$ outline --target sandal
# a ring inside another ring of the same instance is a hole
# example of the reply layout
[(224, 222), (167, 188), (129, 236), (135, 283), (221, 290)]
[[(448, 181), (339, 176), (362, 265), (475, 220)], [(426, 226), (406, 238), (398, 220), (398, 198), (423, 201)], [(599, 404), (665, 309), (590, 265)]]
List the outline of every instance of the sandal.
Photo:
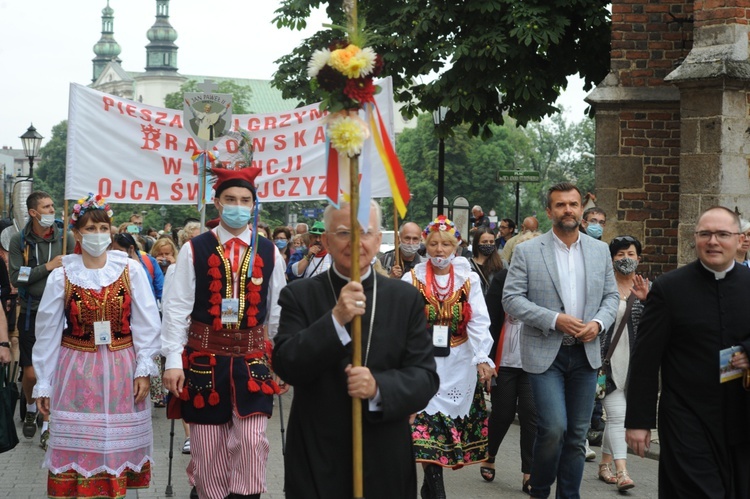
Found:
[(618, 491), (623, 491), (631, 489), (635, 486), (634, 482), (631, 478), (626, 470), (617, 471), (616, 484)]
[(529, 495), (531, 494), (530, 479), (531, 478), (528, 479), (523, 481), (522, 484), (522, 492), (523, 492)]
[[(485, 467), (487, 466), (480, 466), (480, 473), (483, 479), (488, 482), (492, 482), (495, 477), (495, 468)], [(486, 462), (490, 464), (495, 464), (495, 457), (493, 456), (487, 458)]]
[(600, 463), (599, 466), (599, 470), (598, 475), (599, 479), (608, 484), (614, 484), (618, 483), (618, 478), (613, 472), (611, 465), (613, 463)]

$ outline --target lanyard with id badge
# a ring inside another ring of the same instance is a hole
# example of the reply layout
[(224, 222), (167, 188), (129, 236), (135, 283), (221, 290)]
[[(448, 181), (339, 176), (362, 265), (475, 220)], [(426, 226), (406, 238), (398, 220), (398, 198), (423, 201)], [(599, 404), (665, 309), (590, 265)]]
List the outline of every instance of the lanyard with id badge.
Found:
[(105, 312), (108, 293), (109, 295), (110, 288), (108, 287), (105, 291), (101, 305), (101, 320), (93, 322), (94, 330), (95, 345), (111, 345), (112, 341), (111, 329), (109, 320), (104, 320), (105, 316)]
[(433, 353), (435, 357), (447, 357), (450, 353), (450, 345), (449, 341), (450, 335), (448, 325), (442, 325), (434, 324), (431, 329), (432, 329)]

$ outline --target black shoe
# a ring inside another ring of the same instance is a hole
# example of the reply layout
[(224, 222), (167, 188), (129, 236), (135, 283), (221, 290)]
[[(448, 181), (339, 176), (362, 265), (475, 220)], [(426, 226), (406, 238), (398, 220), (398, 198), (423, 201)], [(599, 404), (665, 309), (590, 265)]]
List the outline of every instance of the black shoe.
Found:
[[(480, 474), (485, 481), (492, 482), (495, 477), (495, 468), (485, 467), (487, 466), (480, 466)], [(490, 464), (495, 464), (495, 457), (493, 456), (487, 458), (486, 462)]]
[(37, 421), (38, 411), (30, 412), (28, 410), (24, 418), (22, 432), (25, 438), (29, 439), (33, 438), (36, 433), (37, 429)]
[(425, 479), (430, 499), (446, 499), (446, 494), (443, 479), (443, 471), (442, 466), (431, 464), (424, 469)]
[(190, 499), (199, 499), (199, 498), (196, 487), (194, 486), (193, 486), (190, 493)]

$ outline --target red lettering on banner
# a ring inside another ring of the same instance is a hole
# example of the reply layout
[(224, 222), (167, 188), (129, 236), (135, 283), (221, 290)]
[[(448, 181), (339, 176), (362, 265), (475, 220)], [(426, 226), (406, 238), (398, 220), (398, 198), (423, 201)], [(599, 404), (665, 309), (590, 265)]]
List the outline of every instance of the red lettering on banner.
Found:
[(281, 114), (280, 119), (279, 128), (283, 127), (287, 127), (290, 126), (291, 114)]
[(318, 109), (314, 108), (310, 110), (310, 118), (312, 122), (321, 118), (327, 114), (327, 112), (323, 112)]
[(169, 125), (171, 127), (183, 128), (183, 126), (181, 120), (181, 115), (176, 113)]
[(260, 119), (256, 118), (250, 118), (248, 121), (247, 129), (250, 131), (257, 131), (260, 129), (261, 123)]
[[(267, 160), (266, 165), (266, 174), (270, 176), (270, 175), (274, 175), (278, 173), (278, 169), (272, 169), (272, 166), (274, 166), (278, 164), (278, 160), (274, 158), (272, 158)], [(260, 161), (261, 166), (262, 165), (262, 161)]]
[(115, 104), (114, 100), (112, 98), (105, 96), (104, 95), (102, 99), (104, 106), (104, 111), (108, 111), (110, 107), (114, 106)]
[(168, 175), (173, 174), (179, 175), (181, 170), (181, 163), (182, 159), (178, 158), (176, 162), (174, 157), (162, 157), (163, 165), (164, 169), (164, 173)]
[(318, 194), (324, 196), (325, 196), (326, 192), (325, 193), (326, 183), (326, 177), (324, 176), (320, 176), (317, 178), (321, 181), (320, 186), (320, 188)]
[(178, 151), (177, 150), (178, 145), (177, 142), (177, 137), (174, 135), (167, 133), (165, 135), (166, 140), (165, 141), (165, 149)]
[(188, 199), (192, 201), (194, 201), (197, 199), (199, 187), (198, 183), (194, 183), (190, 184), (187, 184)]
[(284, 135), (276, 135), (275, 137), (274, 135), (274, 140), (275, 144), (274, 149), (278, 151), (285, 149), (286, 145), (286, 136)]
[(271, 129), (276, 128), (276, 118), (272, 116), (266, 116), (264, 122), (264, 128), (267, 129)]
[(314, 182), (316, 177), (303, 177), (302, 179), (305, 185), (307, 196), (312, 195)]
[(253, 148), (255, 152), (263, 152), (265, 148), (266, 142), (266, 137), (259, 138), (255, 137), (253, 137)]
[(99, 186), (98, 191), (103, 197), (107, 198), (111, 196), (111, 180), (107, 178), (101, 178), (99, 181)]
[(188, 137), (185, 148), (185, 152), (192, 152), (194, 153), (199, 150), (199, 148), (197, 144), (192, 137)]
[(168, 116), (166, 112), (157, 112), (157, 117), (155, 121), (157, 125), (158, 124), (164, 126), (168, 124), (164, 121), (167, 117)]
[(150, 181), (148, 190), (146, 196), (146, 200), (149, 201), (158, 201), (159, 199), (158, 190), (157, 186), (155, 182), (151, 182)]
[(287, 166), (281, 170), (283, 174), (284, 173), (289, 173), (293, 170), (294, 162), (295, 157), (296, 159), (297, 166), (296, 170), (300, 171), (301, 167), (301, 163), (302, 157), (301, 155), (298, 155), (294, 157), (289, 157), (287, 162)]
[(292, 186), (289, 191), (288, 196), (293, 197), (299, 197), (300, 194), (297, 191), (297, 187), (300, 181), (299, 177), (291, 177), (288, 179), (292, 182)]
[[(141, 199), (142, 195), (138, 191), (137, 193), (136, 188), (140, 189), (143, 185), (144, 184), (140, 181), (136, 180), (132, 182), (130, 192), (131, 190), (131, 199), (136, 200), (136, 201)], [(123, 181), (123, 186), (125, 185), (125, 181)]]
[(307, 145), (305, 139), (305, 134), (307, 130), (299, 130), (294, 132), (294, 143), (295, 147), (304, 147)]
[(140, 109), (141, 119), (147, 122), (151, 122), (151, 111), (148, 109)]
[(315, 136), (313, 141), (313, 145), (315, 145), (319, 143), (325, 143), (325, 139), (326, 140), (324, 127), (320, 126), (316, 130)]
[(127, 115), (131, 117), (137, 117), (135, 113), (135, 112), (137, 108), (133, 105), (126, 105), (125, 110)]
[(282, 189), (280, 191), (278, 187), (279, 183), (284, 184), (284, 179), (282, 178), (278, 178), (280, 179), (276, 179), (273, 183), (273, 190), (274, 196), (278, 198), (282, 198), (285, 197), (285, 193)]
[(150, 125), (147, 126), (141, 125), (141, 129), (143, 133), (143, 137), (144, 143), (141, 149), (150, 150), (158, 150), (161, 144), (158, 139), (160, 138), (161, 134), (161, 130)]
[(294, 112), (294, 115), (297, 120), (298, 123), (301, 124), (303, 123), (303, 119), (304, 117), (307, 113), (307, 111), (303, 111), (302, 113)]
[(228, 153), (233, 154), (238, 152), (239, 148), (238, 142), (234, 139), (228, 139), (226, 142), (226, 149)]
[(173, 201), (181, 201), (186, 195), (188, 200), (192, 201), (197, 198), (198, 188), (198, 183), (193, 183), (183, 184), (181, 178), (177, 178), (173, 183), (171, 187), (171, 192), (170, 199)]

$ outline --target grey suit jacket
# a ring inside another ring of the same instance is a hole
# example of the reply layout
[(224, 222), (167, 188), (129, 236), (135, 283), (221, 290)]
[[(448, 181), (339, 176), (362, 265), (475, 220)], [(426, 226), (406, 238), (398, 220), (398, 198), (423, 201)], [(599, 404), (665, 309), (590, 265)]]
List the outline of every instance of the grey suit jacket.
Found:
[[(558, 271), (552, 230), (540, 236), (516, 246), (504, 287), (503, 304), (506, 312), (524, 323), (521, 338), (521, 355), (523, 368), (526, 372), (538, 374), (546, 371), (555, 359), (561, 346), (564, 333), (550, 328), (556, 313), (565, 313), (561, 295), (561, 286)], [(606, 244), (581, 233), (580, 237), (586, 276), (585, 302), (583, 322), (587, 323), (595, 319), (602, 321), (605, 332), (615, 320), (619, 301), (619, 295), (613, 272), (610, 253)], [(588, 360), (593, 369), (601, 366), (600, 343), (598, 338), (584, 344)]]

